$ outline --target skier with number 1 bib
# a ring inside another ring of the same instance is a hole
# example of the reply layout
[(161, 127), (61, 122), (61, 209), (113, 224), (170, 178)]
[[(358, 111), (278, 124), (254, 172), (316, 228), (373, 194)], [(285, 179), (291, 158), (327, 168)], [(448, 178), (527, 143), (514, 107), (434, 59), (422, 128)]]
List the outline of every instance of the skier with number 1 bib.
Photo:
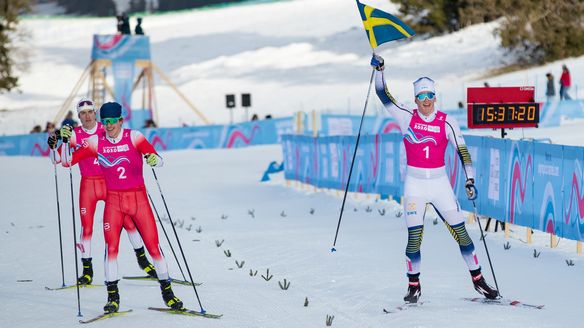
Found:
[(166, 261), (160, 249), (157, 228), (147, 195), (143, 175), (143, 155), (150, 167), (161, 167), (163, 163), (153, 146), (148, 141), (141, 132), (123, 128), (122, 108), (120, 104), (114, 102), (104, 103), (100, 110), (100, 117), (105, 131), (92, 136), (86, 140), (86, 146), (68, 156), (68, 142), (63, 148), (61, 154), (63, 166), (67, 167), (86, 159), (97, 159), (102, 170), (107, 188), (103, 227), (106, 246), (105, 271), (108, 300), (103, 310), (107, 313), (117, 312), (119, 308), (120, 298), (118, 286), (118, 264), (117, 260), (120, 234), (126, 216), (132, 219), (140, 233), (147, 249), (153, 260), (165, 304), (175, 310), (183, 310), (183, 302), (175, 296), (172, 289)]
[(475, 290), (489, 299), (495, 299), (499, 297), (498, 291), (487, 284), (481, 273), (481, 268), (471, 239), (466, 230), (463, 215), (447, 176), (444, 159), (448, 142), (453, 143), (463, 164), (467, 179), (465, 188), (468, 199), (473, 201), (477, 196), (477, 191), (474, 185), (474, 174), (471, 158), (456, 120), (451, 118), (445, 113), (435, 109), (436, 95), (433, 79), (422, 77), (414, 82), (414, 93), (417, 109), (407, 109), (402, 105), (397, 103), (388, 91), (384, 77), (384, 59), (375, 54), (370, 63), (375, 70), (375, 86), (377, 94), (384, 106), (398, 123), (401, 129), (407, 158), (407, 165), (404, 192), (405, 216), (408, 232), (408, 240), (405, 253), (406, 257), (407, 275), (409, 280), (407, 293), (404, 299), (407, 303), (416, 303), (421, 295), (420, 273), (421, 257), (420, 248), (423, 235), (425, 210), (428, 204), (432, 205), (458, 244), (461, 254), (469, 269)]
[[(80, 251), (83, 268), (82, 276), (76, 281), (80, 285), (90, 285), (93, 280), (93, 270), (91, 250), (91, 241), (93, 233), (94, 216), (97, 202), (106, 200), (106, 186), (102, 171), (96, 159), (91, 158), (79, 162), (81, 178), (79, 196), (79, 206), (81, 226), (81, 242), (77, 245)], [(77, 103), (76, 108), (81, 125), (74, 128), (66, 125), (56, 132), (64, 139), (68, 141), (72, 149), (78, 149), (86, 146), (86, 140), (92, 136), (104, 132), (103, 125), (96, 120), (96, 112), (93, 101), (87, 98), (82, 98)], [(125, 217), (124, 226), (135, 252), (140, 268), (152, 277), (156, 278), (156, 272), (153, 265), (149, 262), (146, 256), (143, 242), (132, 220)], [(54, 164), (60, 163), (60, 149), (56, 149), (58, 141), (57, 134), (49, 134), (48, 143), (51, 152), (50, 157)]]

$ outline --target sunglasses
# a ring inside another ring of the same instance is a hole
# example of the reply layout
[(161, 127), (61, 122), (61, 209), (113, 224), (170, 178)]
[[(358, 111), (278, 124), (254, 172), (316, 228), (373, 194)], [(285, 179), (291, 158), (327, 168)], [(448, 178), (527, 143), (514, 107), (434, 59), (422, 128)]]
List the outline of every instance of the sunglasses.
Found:
[(420, 101), (424, 101), (425, 99), (432, 100), (434, 99), (435, 95), (434, 93), (429, 92), (427, 93), (422, 93), (417, 95), (416, 98)]
[(93, 106), (94, 105), (92, 101), (88, 100), (83, 100), (78, 103), (77, 107), (89, 106)]
[(101, 122), (103, 125), (112, 124), (112, 125), (118, 123), (121, 119), (122, 121), (122, 117), (118, 117), (116, 118), (105, 118), (101, 119)]

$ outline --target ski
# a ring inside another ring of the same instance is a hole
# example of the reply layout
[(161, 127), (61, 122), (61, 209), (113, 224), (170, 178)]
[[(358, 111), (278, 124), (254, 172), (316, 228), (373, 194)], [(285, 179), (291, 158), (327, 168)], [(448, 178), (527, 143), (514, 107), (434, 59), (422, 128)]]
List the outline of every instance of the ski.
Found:
[[(123, 279), (132, 280), (137, 280), (154, 281), (158, 281), (158, 279), (150, 276), (124, 276)], [(172, 278), (171, 277), (171, 282), (174, 284), (186, 285), (187, 286), (192, 286), (192, 283), (188, 281), (180, 280)], [(199, 286), (203, 284), (201, 283), (195, 283), (195, 286)]]
[(113, 317), (118, 316), (124, 315), (128, 313), (134, 311), (131, 309), (129, 310), (121, 311), (109, 313), (104, 313), (93, 318), (86, 320), (79, 320), (79, 323), (84, 324), (85, 324)]
[(386, 309), (386, 308), (382, 309), (385, 314), (389, 314), (398, 313), (398, 312), (412, 308), (418, 307), (424, 304), (423, 300), (422, 302), (414, 303), (405, 303), (401, 305), (391, 308)]
[(464, 298), (464, 300), (486, 304), (492, 304), (506, 306), (524, 307), (528, 308), (537, 309), (543, 309), (545, 305), (537, 305), (525, 303), (517, 300), (509, 299), (501, 298), (503, 299), (490, 299), (478, 297), (473, 298)]
[(203, 313), (196, 311), (187, 309), (181, 310), (175, 310), (168, 308), (162, 308), (150, 307), (147, 309), (151, 310), (169, 313), (182, 315), (191, 316), (203, 317), (217, 319), (221, 318), (224, 314), (215, 314)]
[[(49, 287), (45, 286), (45, 289), (48, 290), (54, 291), (58, 290), (62, 290), (74, 288), (77, 286), (75, 285), (65, 285), (67, 286), (55, 287)], [(85, 284), (83, 285), (79, 285), (80, 288), (93, 288), (104, 287), (104, 285), (96, 284), (88, 284), (90, 285)]]

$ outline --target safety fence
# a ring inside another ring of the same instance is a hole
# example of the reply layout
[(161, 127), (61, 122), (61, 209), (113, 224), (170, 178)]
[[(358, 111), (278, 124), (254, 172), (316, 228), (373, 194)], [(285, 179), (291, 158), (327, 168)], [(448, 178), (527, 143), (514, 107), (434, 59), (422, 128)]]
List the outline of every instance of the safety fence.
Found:
[[(583, 178), (584, 148), (488, 137), (466, 136), (466, 141), (474, 163), (476, 184), (480, 197), (475, 201), (479, 215), (492, 217), (498, 220), (550, 233), (555, 236), (580, 241), (584, 240), (584, 182)], [(321, 188), (344, 190), (346, 185), (357, 136), (345, 136), (315, 137), (292, 135), (286, 135), (282, 137), (286, 179), (294, 180)], [(365, 135), (361, 137), (349, 187), (349, 192), (375, 193), (384, 198), (388, 196), (398, 197), (402, 195), (406, 168), (406, 157), (401, 134), (393, 133), (378, 135)], [(445, 156), (446, 172), (460, 204), (465, 211), (473, 212), (472, 202), (467, 200), (464, 189), (465, 173), (454, 147), (449, 146)]]
[[(293, 132), (293, 121), (289, 118), (278, 118), (258, 121), (254, 121), (232, 125), (212, 125), (191, 127), (169, 128), (150, 128), (141, 130), (150, 142), (160, 151), (170, 150), (189, 149), (232, 148), (244, 147), (254, 145), (276, 144), (280, 142), (280, 135)], [(47, 133), (38, 133), (34, 134), (0, 137), (0, 155), (19, 156), (48, 156)]]

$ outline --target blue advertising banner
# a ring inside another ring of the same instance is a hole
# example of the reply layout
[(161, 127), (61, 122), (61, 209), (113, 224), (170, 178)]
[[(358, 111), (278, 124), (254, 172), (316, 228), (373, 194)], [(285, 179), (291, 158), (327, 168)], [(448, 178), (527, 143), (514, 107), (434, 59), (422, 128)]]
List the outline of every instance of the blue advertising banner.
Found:
[(561, 232), (556, 230), (556, 221), (562, 221), (563, 195), (562, 191), (563, 177), (563, 152), (561, 146), (541, 143), (534, 143), (534, 185), (533, 183), (534, 196), (533, 202), (534, 206), (534, 221), (532, 227), (538, 230), (551, 233), (561, 234)]
[[(476, 202), (478, 213), (502, 221), (556, 234), (561, 237), (577, 240), (584, 240), (584, 148), (545, 144), (531, 141), (518, 141), (488, 137), (469, 136), (465, 139), (474, 164), (475, 182), (479, 193)], [(307, 182), (324, 187), (344, 190), (349, 172), (356, 136), (344, 136), (316, 138), (305, 136), (285, 136), (283, 147), (285, 162), (285, 178)], [(405, 153), (400, 133), (365, 135), (361, 138), (355, 161), (349, 191), (402, 196), (405, 173)], [(468, 211), (474, 211), (472, 202), (467, 200), (464, 187), (466, 172), (455, 149), (450, 146), (445, 154), (446, 172), (462, 208)], [(308, 169), (306, 164), (300, 174), (296, 173), (299, 163), (309, 163), (319, 170)], [(318, 146), (309, 149), (307, 145), (315, 142)], [(305, 151), (295, 150), (303, 146), (307, 147)]]
[(584, 201), (583, 178), (584, 148), (578, 147), (563, 146), (563, 201), (563, 215), (554, 222), (555, 229), (561, 228), (561, 235), (574, 240), (584, 240)]

